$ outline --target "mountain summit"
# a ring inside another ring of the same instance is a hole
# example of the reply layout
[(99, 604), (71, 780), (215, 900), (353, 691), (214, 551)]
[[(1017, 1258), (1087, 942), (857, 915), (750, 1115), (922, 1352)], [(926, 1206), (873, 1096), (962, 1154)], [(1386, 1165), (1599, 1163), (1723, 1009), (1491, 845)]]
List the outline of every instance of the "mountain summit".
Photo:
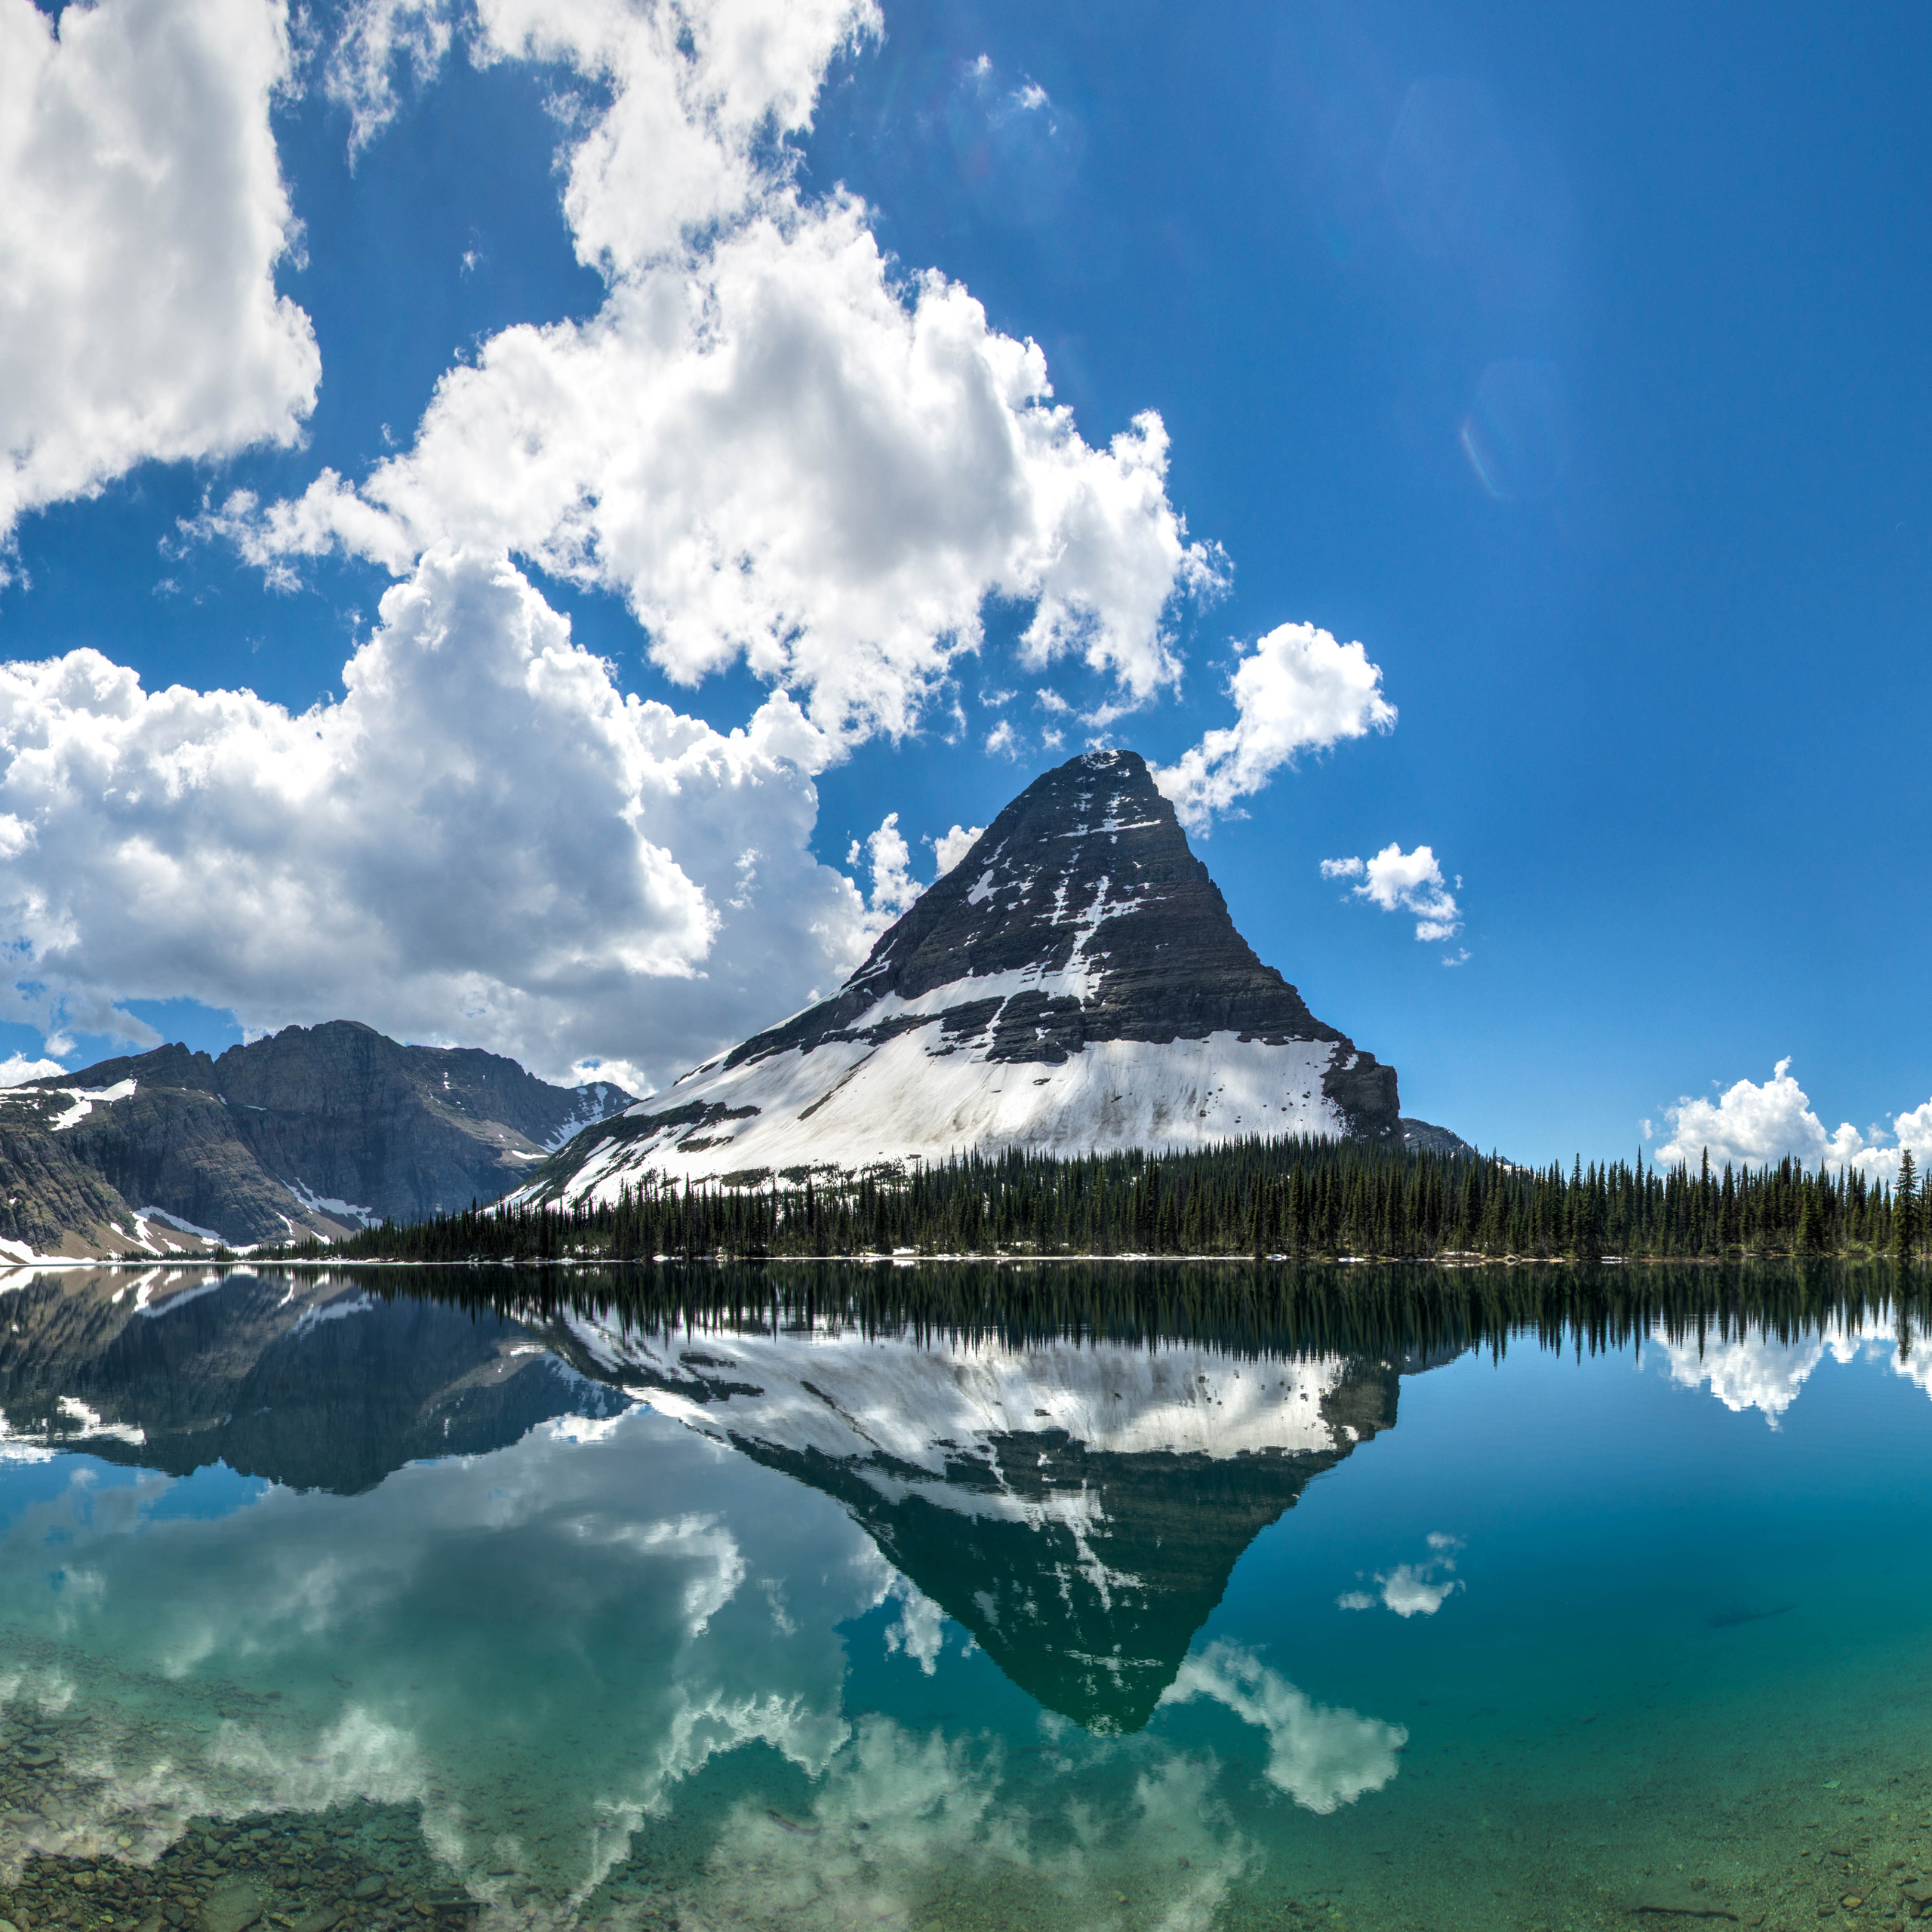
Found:
[(1116, 750), (1085, 754), (1041, 777), (1001, 812), (961, 861), (917, 900), (836, 995), (749, 1039), (577, 1140), (539, 1169), (519, 1198), (549, 1201), (611, 1196), (632, 1174), (742, 1179), (1017, 1146), (1055, 1155), (1198, 1146), (1246, 1135), (1359, 1136), (1401, 1144), (1395, 1073), (1311, 1013), (1294, 987), (1250, 949), (1140, 755)]

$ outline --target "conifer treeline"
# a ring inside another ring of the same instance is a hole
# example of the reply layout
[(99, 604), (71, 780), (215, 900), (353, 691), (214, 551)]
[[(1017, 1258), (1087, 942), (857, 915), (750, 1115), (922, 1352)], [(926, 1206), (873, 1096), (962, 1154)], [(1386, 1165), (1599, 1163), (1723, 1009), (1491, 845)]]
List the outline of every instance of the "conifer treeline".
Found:
[(879, 1254), (1178, 1255), (1413, 1259), (1454, 1254), (1526, 1260), (1819, 1255), (1918, 1257), (1928, 1232), (1917, 1190), (1904, 1176), (1898, 1193), (1853, 1170), (1809, 1171), (1790, 1159), (1756, 1170), (1614, 1164), (1525, 1168), (1500, 1160), (1380, 1149), (1361, 1143), (1296, 1137), (1244, 1140), (1195, 1153), (1057, 1158), (1018, 1151), (791, 1185), (680, 1184), (645, 1175), (599, 1206), (477, 1208), (407, 1226), (385, 1223), (326, 1249), (311, 1241), (281, 1252), (420, 1262)]

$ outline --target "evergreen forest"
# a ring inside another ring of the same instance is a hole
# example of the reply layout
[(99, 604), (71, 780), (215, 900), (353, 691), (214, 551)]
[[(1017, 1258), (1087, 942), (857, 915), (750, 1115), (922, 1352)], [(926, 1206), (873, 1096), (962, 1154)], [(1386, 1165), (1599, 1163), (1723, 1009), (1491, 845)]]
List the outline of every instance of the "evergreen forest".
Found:
[(1790, 1160), (1755, 1170), (1623, 1164), (1524, 1168), (1501, 1159), (1384, 1149), (1359, 1142), (1291, 1137), (1244, 1140), (1205, 1151), (1156, 1155), (1115, 1154), (1063, 1159), (1018, 1151), (846, 1175), (805, 1173), (783, 1182), (679, 1183), (644, 1175), (598, 1205), (479, 1205), (411, 1226), (383, 1223), (327, 1248), (312, 1239), (275, 1251), (282, 1257), (438, 1262), (903, 1256), (1186, 1256), (1296, 1259), (1695, 1260), (1776, 1256), (1918, 1258), (1930, 1233), (1909, 1153), (1894, 1188), (1851, 1169), (1808, 1171)]

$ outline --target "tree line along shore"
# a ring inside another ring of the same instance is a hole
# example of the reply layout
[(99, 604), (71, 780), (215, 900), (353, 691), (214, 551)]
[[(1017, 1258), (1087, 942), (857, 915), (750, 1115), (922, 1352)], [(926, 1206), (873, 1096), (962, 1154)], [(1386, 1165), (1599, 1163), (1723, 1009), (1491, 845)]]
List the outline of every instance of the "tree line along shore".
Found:
[(405, 1226), (386, 1222), (328, 1245), (311, 1239), (260, 1252), (261, 1257), (450, 1262), (880, 1255), (1192, 1256), (1373, 1259), (1680, 1260), (1830, 1256), (1916, 1260), (1932, 1248), (1932, 1220), (1909, 1151), (1894, 1186), (1851, 1168), (1808, 1170), (1790, 1159), (1758, 1168), (1617, 1163), (1527, 1168), (1494, 1155), (1467, 1158), (1296, 1136), (1242, 1140), (1201, 1152), (1058, 1158), (1017, 1150), (840, 1175), (808, 1171), (691, 1183), (641, 1175), (598, 1204), (481, 1205)]

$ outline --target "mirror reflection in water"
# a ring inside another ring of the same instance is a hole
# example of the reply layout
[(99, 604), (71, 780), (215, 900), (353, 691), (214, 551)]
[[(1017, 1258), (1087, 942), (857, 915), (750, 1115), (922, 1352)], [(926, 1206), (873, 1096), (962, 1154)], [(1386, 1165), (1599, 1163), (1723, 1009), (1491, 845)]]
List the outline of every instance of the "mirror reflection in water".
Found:
[(1583, 1926), (1692, 1914), (1780, 1927), (1911, 1912), (1932, 1855), (1924, 1737), (1932, 1420), (1915, 1305), (1889, 1272), (959, 1266), (666, 1269), (540, 1278), (509, 1271), (19, 1271), (0, 1302), (0, 1913), (25, 1932), (51, 1925), (529, 1926)]

